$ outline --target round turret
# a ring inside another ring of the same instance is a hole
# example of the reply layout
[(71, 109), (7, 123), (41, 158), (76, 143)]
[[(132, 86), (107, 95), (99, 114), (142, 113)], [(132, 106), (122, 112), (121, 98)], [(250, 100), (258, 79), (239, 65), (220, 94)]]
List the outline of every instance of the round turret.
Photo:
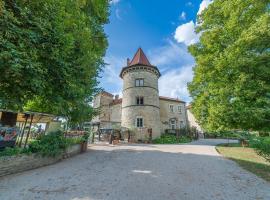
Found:
[(137, 138), (143, 140), (146, 138), (143, 138), (146, 132), (152, 131), (153, 138), (160, 136), (160, 114), (159, 101), (158, 80), (160, 76), (160, 73), (157, 67), (151, 65), (140, 47), (131, 62), (128, 61), (127, 66), (122, 69), (120, 76), (123, 80), (123, 92), (121, 126), (129, 128), (135, 130)]

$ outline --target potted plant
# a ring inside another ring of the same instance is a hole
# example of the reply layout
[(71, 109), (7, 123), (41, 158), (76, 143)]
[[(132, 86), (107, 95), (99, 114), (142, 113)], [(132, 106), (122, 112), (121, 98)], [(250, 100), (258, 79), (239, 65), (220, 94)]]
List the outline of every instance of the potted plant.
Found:
[(86, 152), (87, 151), (88, 141), (90, 134), (89, 132), (85, 132), (85, 133), (82, 137), (81, 148), (81, 152)]

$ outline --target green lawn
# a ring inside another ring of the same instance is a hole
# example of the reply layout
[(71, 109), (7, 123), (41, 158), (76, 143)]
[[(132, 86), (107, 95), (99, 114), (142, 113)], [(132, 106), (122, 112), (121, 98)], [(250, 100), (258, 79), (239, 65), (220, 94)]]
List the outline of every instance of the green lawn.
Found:
[(226, 144), (221, 144), (216, 147), (217, 151), (224, 156), (238, 163), (240, 166), (249, 171), (266, 180), (266, 181), (270, 181), (270, 162), (268, 162), (262, 157), (257, 154), (253, 148), (245, 147), (243, 147), (238, 144), (229, 144), (229, 146), (226, 146)]

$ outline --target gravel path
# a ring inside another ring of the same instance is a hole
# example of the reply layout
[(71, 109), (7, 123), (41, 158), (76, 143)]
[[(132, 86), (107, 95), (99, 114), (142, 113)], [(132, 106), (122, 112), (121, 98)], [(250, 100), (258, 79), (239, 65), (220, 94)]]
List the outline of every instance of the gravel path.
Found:
[(63, 161), (53, 165), (22, 173), (8, 176), (0, 178), (0, 200), (31, 200), (35, 199), (48, 200), (134, 200), (211, 200), (270, 200), (270, 184), (241, 168), (235, 163), (220, 156), (216, 151), (214, 145), (225, 141), (221, 140), (200, 140), (186, 145), (130, 145), (108, 146), (94, 146), (90, 147), (88, 152)]

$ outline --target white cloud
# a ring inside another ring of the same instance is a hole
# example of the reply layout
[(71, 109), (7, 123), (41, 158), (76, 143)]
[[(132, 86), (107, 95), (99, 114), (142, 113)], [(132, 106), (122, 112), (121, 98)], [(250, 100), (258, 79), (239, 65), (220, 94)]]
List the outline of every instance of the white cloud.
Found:
[(188, 2), (184, 5), (192, 7), (193, 6), (192, 2)]
[(187, 83), (191, 81), (193, 76), (193, 74), (192, 69), (193, 65), (189, 65), (185, 66), (180, 67), (182, 68), (173, 69), (169, 71), (159, 78), (159, 93), (161, 96), (165, 96), (169, 97), (178, 98), (187, 102), (190, 102), (191, 98), (190, 100), (189, 93), (187, 87)]
[(197, 14), (198, 15), (200, 15), (204, 9), (206, 9), (212, 2), (212, 0), (203, 0), (200, 5), (199, 10)]
[(112, 93), (119, 94), (122, 89), (122, 80), (119, 76), (121, 70), (124, 65), (125, 60), (126, 59), (117, 57), (110, 55), (109, 55), (105, 57), (105, 63), (107, 63), (107, 64), (103, 70), (102, 74), (102, 78), (100, 78), (101, 87), (105, 89), (107, 91)]
[(195, 31), (195, 25), (193, 21), (190, 21), (190, 22), (183, 24), (177, 27), (175, 32), (174, 37), (175, 38), (177, 42), (186, 44), (187, 46), (195, 43), (198, 42), (199, 38), (199, 36)]
[[(192, 21), (189, 22), (181, 25), (180, 25), (176, 28), (175, 32), (174, 37), (177, 42), (186, 44), (187, 46), (195, 43), (199, 41), (200, 34), (198, 34), (195, 32), (196, 24)], [(204, 9), (205, 9), (214, 1), (212, 0), (202, 0), (197, 15), (200, 15)]]
[(183, 11), (179, 17), (180, 20), (186, 20), (186, 13)]
[(156, 48), (148, 52), (150, 62), (158, 67), (162, 75), (159, 81), (159, 92), (161, 96), (165, 96), (175, 98), (177, 97), (181, 99), (189, 102), (190, 100), (189, 94), (187, 88), (187, 82), (190, 82), (192, 79), (192, 66), (194, 66), (194, 59), (189, 53), (186, 46), (182, 44), (178, 44), (170, 40), (168, 40), (166, 45)]
[(122, 20), (121, 16), (120, 15), (120, 11), (121, 10), (117, 9), (116, 8), (115, 13), (117, 19)]
[(120, 0), (110, 0), (110, 4), (116, 4), (120, 2)]
[(161, 72), (166, 71), (168, 67), (169, 68), (171, 67), (175, 67), (175, 65), (189, 64), (194, 62), (192, 56), (188, 53), (187, 48), (183, 45), (178, 44), (170, 40), (168, 40), (166, 45), (159, 47), (156, 48), (152, 50), (148, 53), (150, 61), (152, 64), (158, 66)]

